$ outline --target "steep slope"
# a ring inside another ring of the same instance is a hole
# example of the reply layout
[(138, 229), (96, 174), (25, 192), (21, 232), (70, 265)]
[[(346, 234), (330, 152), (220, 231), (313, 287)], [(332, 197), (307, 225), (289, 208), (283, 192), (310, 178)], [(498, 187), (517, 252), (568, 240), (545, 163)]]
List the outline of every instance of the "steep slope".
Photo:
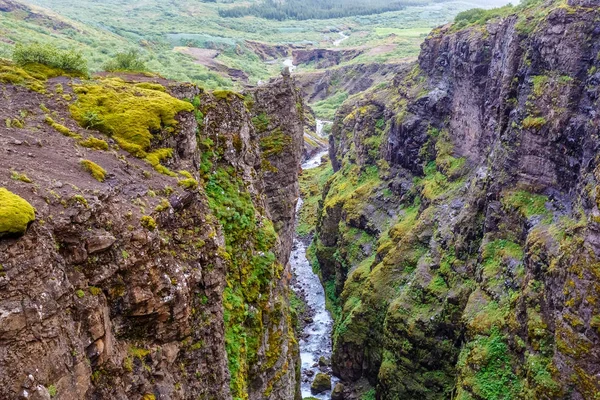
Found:
[(324, 281), (335, 318), (333, 370), (348, 384), (366, 377), (374, 388), (371, 394), (383, 399), (488, 399), (543, 398), (593, 399), (600, 390), (598, 359), (600, 309), (596, 299), (600, 276), (598, 272), (598, 129), (597, 112), (600, 35), (598, 1), (570, 1), (528, 2), (516, 9), (506, 8), (468, 21), (467, 27), (447, 26), (433, 31), (423, 44), (419, 61), (409, 73), (400, 74), (385, 88), (348, 101), (337, 114), (330, 143), (330, 153), (335, 173), (325, 187), (312, 254)]
[[(50, 74), (41, 66), (19, 67), (3, 62), (0, 78), (5, 107), (1, 111), (0, 143), (2, 148), (0, 185), (35, 206), (35, 220), (24, 235), (0, 233), (0, 397), (4, 399), (161, 398), (184, 399), (290, 399), (295, 397), (297, 350), (288, 303), (288, 272), (302, 139), (302, 103), (290, 78), (279, 79), (244, 96), (230, 92), (207, 93), (197, 87), (146, 76), (97, 77), (93, 82)], [(256, 129), (252, 119), (261, 113), (267, 113), (271, 121), (265, 129)]]

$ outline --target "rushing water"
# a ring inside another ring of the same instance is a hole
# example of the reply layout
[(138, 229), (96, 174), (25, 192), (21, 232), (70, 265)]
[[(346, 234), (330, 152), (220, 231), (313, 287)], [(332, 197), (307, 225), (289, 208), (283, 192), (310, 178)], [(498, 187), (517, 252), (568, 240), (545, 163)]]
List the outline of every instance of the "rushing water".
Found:
[[(330, 361), (332, 351), (331, 332), (332, 334), (333, 321), (325, 306), (325, 292), (318, 277), (313, 273), (312, 268), (306, 257), (306, 244), (296, 236), (291, 257), (292, 270), (295, 276), (293, 288), (298, 295), (304, 298), (311, 317), (306, 322), (299, 343), (302, 367), (301, 371), (301, 385), (302, 397), (315, 397), (319, 399), (330, 399), (330, 391), (315, 395), (311, 394), (310, 387), (314, 377), (319, 372), (324, 372), (332, 375), (329, 367), (320, 369), (318, 365), (319, 358), (323, 356)], [(314, 156), (302, 165), (303, 169), (315, 168), (321, 164), (321, 158), (328, 152), (324, 151)], [(302, 207), (302, 199), (299, 199), (296, 212)], [(332, 376), (332, 386), (338, 381)]]
[[(316, 132), (318, 136), (325, 138), (326, 135), (323, 135), (323, 130), (326, 125), (330, 125), (334, 123), (333, 122), (324, 120), (316, 119)], [(320, 164), (320, 159), (319, 162)]]
[(338, 33), (341, 37), (341, 38), (336, 40), (333, 42), (334, 46), (338, 46), (344, 41), (350, 37), (342, 32), (338, 32)]
[(289, 69), (290, 73), (295, 71), (294, 70), (297, 68), (293, 63), (293, 59), (292, 58), (288, 58), (283, 61), (283, 65), (290, 68)]

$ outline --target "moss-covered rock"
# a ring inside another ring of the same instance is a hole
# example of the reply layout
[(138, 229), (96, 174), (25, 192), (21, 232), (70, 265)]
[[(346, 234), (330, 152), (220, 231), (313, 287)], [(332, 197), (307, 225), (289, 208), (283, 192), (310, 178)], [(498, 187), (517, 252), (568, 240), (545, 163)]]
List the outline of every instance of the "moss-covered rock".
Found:
[(4, 188), (0, 188), (0, 238), (9, 236), (19, 236), (25, 233), (30, 223), (32, 223), (35, 219), (35, 210), (26, 200)]
[(311, 390), (312, 394), (318, 394), (326, 391), (331, 390), (332, 386), (331, 382), (331, 378), (328, 374), (322, 373), (317, 373), (311, 385)]

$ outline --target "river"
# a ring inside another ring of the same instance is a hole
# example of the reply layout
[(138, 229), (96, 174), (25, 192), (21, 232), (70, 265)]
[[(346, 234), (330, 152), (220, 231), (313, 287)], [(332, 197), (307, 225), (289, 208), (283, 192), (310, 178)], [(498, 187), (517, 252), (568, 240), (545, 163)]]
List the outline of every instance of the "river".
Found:
[(338, 33), (341, 37), (341, 38), (336, 40), (333, 42), (334, 46), (338, 46), (344, 41), (349, 38), (349, 36), (342, 32), (338, 32)]
[[(318, 365), (319, 358), (322, 356), (329, 360), (331, 359), (332, 347), (331, 335), (332, 336), (333, 321), (325, 306), (325, 293), (318, 276), (313, 273), (312, 268), (306, 257), (306, 243), (296, 236), (291, 257), (291, 265), (295, 278), (293, 288), (296, 293), (305, 300), (310, 317), (305, 325), (299, 342), (302, 367), (301, 368), (301, 389), (303, 398), (312, 396), (322, 400), (330, 399), (331, 390), (317, 395), (311, 394), (310, 387), (313, 379), (319, 371), (331, 374), (330, 367), (320, 369)], [(321, 158), (328, 152), (324, 151), (307, 160), (302, 166), (303, 170), (314, 168), (321, 164)], [(302, 199), (299, 199), (296, 211), (298, 213), (303, 204)], [(339, 379), (332, 376), (332, 388)]]

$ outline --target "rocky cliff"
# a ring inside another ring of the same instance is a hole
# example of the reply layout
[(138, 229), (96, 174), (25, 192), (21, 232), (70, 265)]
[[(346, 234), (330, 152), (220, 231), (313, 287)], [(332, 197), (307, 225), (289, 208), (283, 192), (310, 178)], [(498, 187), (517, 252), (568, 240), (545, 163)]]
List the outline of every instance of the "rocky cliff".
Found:
[(600, 310), (597, 299), (600, 276), (598, 269), (599, 236), (598, 217), (598, 97), (600, 38), (599, 1), (529, 1), (518, 7), (465, 15), (462, 23), (435, 29), (425, 42), (418, 61), (409, 72), (399, 74), (388, 86), (350, 100), (338, 111), (330, 143), (330, 153), (335, 173), (326, 184), (319, 212), (316, 236), (310, 252), (327, 288), (330, 306), (335, 316), (333, 370), (347, 384), (364, 387), (367, 395), (382, 399), (511, 399), (522, 398), (595, 399), (600, 391), (598, 350), (600, 345)]
[[(282, 78), (243, 96), (230, 92), (205, 92), (197, 87), (145, 76), (100, 77), (92, 81), (62, 76), (61, 72), (37, 64), (21, 68), (3, 61), (0, 78), (4, 106), (0, 112), (1, 171), (0, 250), (0, 398), (7, 399), (232, 399), (292, 399), (296, 397), (298, 352), (288, 305), (288, 260), (291, 246), (298, 172), (302, 148), (302, 103), (290, 78)], [(35, 218), (22, 219), (28, 203), (35, 207)]]

